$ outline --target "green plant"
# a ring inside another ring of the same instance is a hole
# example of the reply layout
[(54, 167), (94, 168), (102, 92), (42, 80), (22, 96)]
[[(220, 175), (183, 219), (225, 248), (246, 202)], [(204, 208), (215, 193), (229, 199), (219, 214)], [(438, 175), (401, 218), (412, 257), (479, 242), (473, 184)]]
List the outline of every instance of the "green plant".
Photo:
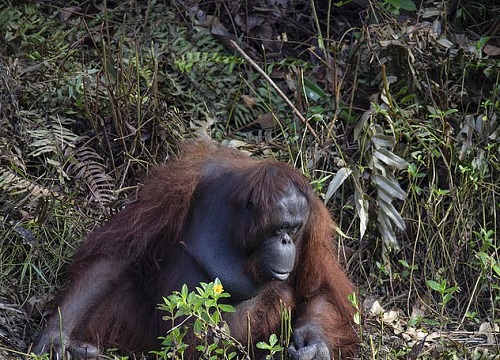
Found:
[(407, 11), (416, 11), (417, 9), (415, 3), (411, 0), (383, 0), (381, 3), (382, 8), (396, 15), (400, 14), (401, 9), (402, 10)]
[(482, 284), (489, 290), (492, 304), (492, 318), (495, 319), (495, 315), (498, 310), (500, 299), (500, 273), (499, 248), (496, 244), (495, 231), (481, 228), (479, 232), (474, 232), (481, 243), (480, 249), (475, 255), (478, 264), (481, 270), (481, 274), (478, 279), (478, 283)]
[(256, 344), (257, 348), (264, 350), (266, 350), (270, 353), (264, 357), (268, 360), (274, 359), (274, 356), (278, 353), (280, 353), (283, 349), (284, 348), (280, 345), (278, 337), (274, 334), (272, 334), (269, 339), (269, 342), (259, 342)]
[(172, 358), (182, 358), (189, 346), (183, 341), (188, 332), (192, 331), (199, 342), (195, 349), (201, 358), (210, 359), (234, 359), (238, 353), (246, 354), (244, 347), (230, 335), (227, 325), (222, 318), (222, 312), (234, 312), (235, 310), (231, 305), (219, 303), (219, 299), (228, 298), (229, 294), (225, 292), (219, 279), (215, 279), (212, 283), (201, 283), (200, 287), (196, 287), (196, 291), (189, 292), (186, 285), (166, 298), (159, 308), (167, 313), (163, 319), (169, 323), (169, 329), (166, 336), (162, 338), (162, 350), (152, 352), (163, 359)]
[(359, 300), (356, 294), (357, 293), (353, 293), (349, 294), (348, 298), (351, 303), (356, 310), (356, 312), (354, 316), (354, 323), (357, 325), (361, 325), (361, 313)]
[[(186, 285), (166, 298), (158, 308), (168, 313), (162, 318), (169, 323), (169, 329), (166, 336), (161, 338), (162, 342), (162, 350), (150, 352), (163, 359), (182, 358), (190, 346), (184, 341), (189, 332), (193, 333), (198, 342), (194, 349), (200, 358), (207, 359), (218, 359), (251, 358), (244, 346), (230, 335), (230, 331), (223, 319), (223, 313), (230, 313), (235, 311), (233, 306), (219, 302), (220, 299), (229, 298), (231, 294), (225, 293), (219, 278), (210, 283), (203, 283), (190, 293)], [(263, 341), (257, 343), (256, 347), (267, 352), (266, 359), (275, 359), (279, 355), (281, 360), (287, 358), (283, 350), (289, 347), (292, 329), (291, 322), (291, 310), (281, 304), (281, 327), (279, 336), (273, 333), (267, 342)]]
[(443, 326), (445, 321), (444, 320), (444, 312), (447, 305), (452, 298), (454, 293), (461, 290), (458, 286), (454, 286), (448, 287), (447, 280), (444, 278), (438, 282), (433, 280), (427, 280), (426, 283), (429, 288), (437, 292), (441, 296), (441, 300), (439, 303), (440, 307), (441, 321), (442, 321), (440, 325)]
[(398, 262), (402, 267), (403, 265), (403, 269), (401, 273), (401, 278), (403, 279), (407, 279), (414, 271), (418, 270), (418, 265), (410, 265), (406, 260), (402, 259), (398, 260)]

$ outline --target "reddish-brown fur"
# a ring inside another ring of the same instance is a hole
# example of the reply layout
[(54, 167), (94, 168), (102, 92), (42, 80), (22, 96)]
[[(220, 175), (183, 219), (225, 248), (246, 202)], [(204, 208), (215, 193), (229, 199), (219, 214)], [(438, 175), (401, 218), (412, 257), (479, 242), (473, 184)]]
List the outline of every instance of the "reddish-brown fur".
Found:
[[(245, 241), (245, 234), (258, 231), (272, 211), (273, 199), (292, 183), (305, 194), (310, 207), (308, 221), (304, 228), (298, 251), (298, 262), (289, 279), (283, 282), (274, 281), (265, 286), (260, 294), (252, 300), (236, 305), (237, 313), (226, 316), (232, 335), (246, 345), (247, 339), (247, 313), (250, 320), (251, 336), (254, 342), (268, 339), (271, 333), (279, 333), (281, 301), (291, 307), (294, 326), (311, 322), (319, 325), (334, 357), (354, 354), (358, 339), (353, 327), (354, 309), (348, 300), (348, 295), (356, 290), (337, 262), (337, 250), (334, 244), (334, 223), (322, 202), (313, 193), (306, 179), (289, 165), (281, 164), (279, 170), (286, 174), (263, 184), (261, 175), (272, 162), (253, 160), (233, 150), (201, 142), (186, 147), (180, 160), (171, 161), (156, 170), (139, 193), (137, 200), (90, 235), (77, 253), (71, 268), (72, 284), (63, 298), (61, 307), (68, 323), (86, 321), (79, 324), (71, 334), (67, 334), (70, 338), (105, 345), (115, 345), (130, 350), (147, 350), (159, 347), (155, 337), (166, 334), (166, 325), (161, 319), (162, 314), (154, 309), (161, 299), (183, 283), (183, 272), (189, 265), (178, 253), (193, 202), (193, 196), (204, 174), (214, 164), (219, 172), (229, 171), (240, 175), (240, 181), (226, 185), (234, 189), (235, 200), (253, 197), (252, 201), (261, 209), (261, 216), (251, 229), (241, 229), (241, 241)], [(73, 300), (93, 290), (100, 295), (88, 295), (92, 306)], [(136, 283), (138, 278), (144, 289), (138, 297)], [(94, 285), (105, 275), (108, 286)], [(265, 189), (257, 194), (248, 193), (252, 188)]]

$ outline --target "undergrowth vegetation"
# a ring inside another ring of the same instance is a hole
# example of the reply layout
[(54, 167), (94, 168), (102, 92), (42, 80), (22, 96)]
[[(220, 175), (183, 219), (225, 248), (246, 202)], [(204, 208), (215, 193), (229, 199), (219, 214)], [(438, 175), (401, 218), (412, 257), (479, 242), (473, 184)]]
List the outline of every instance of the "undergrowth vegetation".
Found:
[[(134, 194), (151, 167), (176, 153), (176, 142), (204, 135), (257, 156), (287, 161), (303, 171), (338, 221), (339, 244), (353, 250), (346, 268), (359, 286), (364, 310), (361, 357), (374, 359), (419, 358), (489, 359), (499, 353), (500, 269), (500, 119), (500, 46), (498, 20), (500, 10), (494, 2), (412, 1), (297, 2), (272, 5), (274, 18), (258, 7), (225, 6), (194, 1), (188, 8), (183, 1), (115, 1), (96, 6), (74, 1), (63, 7), (56, 2), (0, 2), (0, 256), (0, 351), (7, 356), (26, 351), (44, 320), (48, 305), (65, 281), (64, 267), (85, 235), (134, 198)], [(230, 44), (234, 39), (241, 47), (239, 52)], [(247, 24), (237, 12), (247, 12)]]

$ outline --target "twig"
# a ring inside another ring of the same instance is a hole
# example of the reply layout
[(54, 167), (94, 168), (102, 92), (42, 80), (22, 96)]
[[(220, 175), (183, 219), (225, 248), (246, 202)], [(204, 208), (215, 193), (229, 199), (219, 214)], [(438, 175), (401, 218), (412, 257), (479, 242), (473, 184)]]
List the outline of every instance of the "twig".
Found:
[(309, 131), (316, 140), (321, 141), (307, 120), (294, 105), (275, 83), (257, 63), (250, 58), (244, 51), (234, 40), (230, 39), (229, 42), (233, 47), (243, 58), (249, 62), (251, 66), (261, 74), (265, 79), (277, 92), (280, 97), (285, 101), (295, 114), (306, 126)]

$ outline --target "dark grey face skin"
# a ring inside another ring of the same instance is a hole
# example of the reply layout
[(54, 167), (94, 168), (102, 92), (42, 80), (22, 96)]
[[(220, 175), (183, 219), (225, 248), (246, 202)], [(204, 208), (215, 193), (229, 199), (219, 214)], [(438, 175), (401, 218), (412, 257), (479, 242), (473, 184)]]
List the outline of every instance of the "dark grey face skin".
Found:
[[(253, 217), (258, 216), (258, 211), (244, 204), (239, 204), (236, 209), (233, 203), (224, 203), (224, 199), (232, 199), (227, 189), (218, 185), (210, 189), (204, 189), (201, 193), (205, 195), (197, 199), (191, 218), (191, 223), (196, 225), (189, 227), (183, 243), (186, 251), (204, 274), (203, 278), (191, 279), (194, 284), (219, 278), (227, 292), (231, 294), (231, 301), (245, 301), (257, 295), (265, 283), (272, 280), (285, 281), (295, 267), (297, 252), (296, 240), (309, 215), (309, 206), (306, 198), (299, 190), (292, 186), (282, 195), (272, 211), (267, 229), (259, 229), (258, 236), (250, 234)], [(249, 236), (259, 237), (250, 241), (256, 246), (250, 250), (244, 247), (245, 239), (235, 238), (234, 234), (244, 234), (247, 228)], [(258, 280), (248, 272), (248, 265), (251, 259), (257, 263)]]
[(297, 251), (296, 240), (299, 233), (307, 219), (309, 214), (309, 207), (306, 199), (299, 191), (294, 188), (290, 188), (288, 192), (282, 196), (280, 200), (276, 205), (275, 211), (272, 215), (270, 234), (263, 242), (260, 250), (264, 267), (263, 269), (270, 278), (283, 281), (287, 279), (295, 266)]

